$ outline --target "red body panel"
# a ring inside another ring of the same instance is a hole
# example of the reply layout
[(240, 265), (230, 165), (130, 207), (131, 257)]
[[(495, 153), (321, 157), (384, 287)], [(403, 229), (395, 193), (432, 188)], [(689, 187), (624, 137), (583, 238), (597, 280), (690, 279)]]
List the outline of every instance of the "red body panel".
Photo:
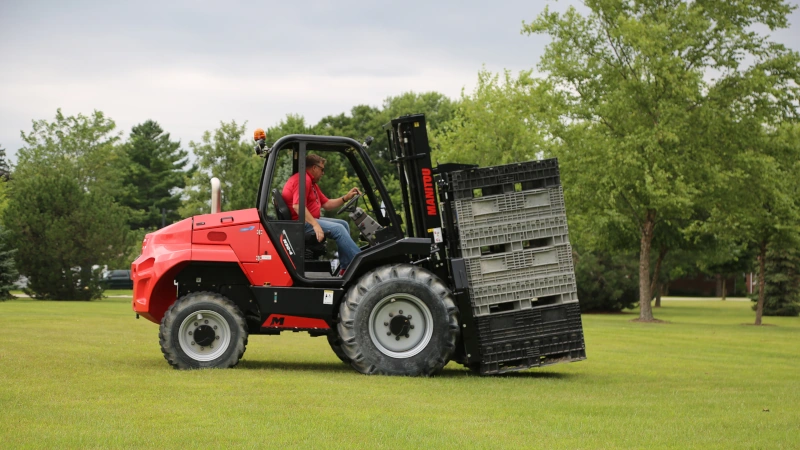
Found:
[(192, 261), (230, 262), (237, 263), (252, 285), (292, 286), (292, 280), (260, 223), (257, 209), (243, 210), (196, 216), (171, 225), (146, 236), (143, 244), (142, 253), (132, 264), (132, 278), (134, 282), (133, 310), (154, 323), (159, 323), (167, 309), (177, 299), (177, 288), (173, 282), (178, 273)]
[(133, 307), (134, 311), (151, 321), (159, 323), (165, 311), (175, 300), (177, 296), (177, 290), (173, 282), (175, 276), (191, 259), (191, 241), (192, 219), (186, 219), (147, 235), (143, 242), (142, 253), (132, 264), (131, 271), (131, 277), (134, 283), (133, 298)]
[(195, 231), (211, 229), (221, 227), (227, 227), (236, 224), (259, 223), (259, 216), (256, 208), (233, 211), (228, 211), (219, 213), (199, 215), (193, 217)]
[(259, 231), (261, 227), (256, 208), (251, 210), (234, 211), (217, 214), (196, 216), (194, 230), (192, 234), (192, 243), (196, 244), (224, 246), (233, 250), (239, 262), (256, 262), (259, 249)]

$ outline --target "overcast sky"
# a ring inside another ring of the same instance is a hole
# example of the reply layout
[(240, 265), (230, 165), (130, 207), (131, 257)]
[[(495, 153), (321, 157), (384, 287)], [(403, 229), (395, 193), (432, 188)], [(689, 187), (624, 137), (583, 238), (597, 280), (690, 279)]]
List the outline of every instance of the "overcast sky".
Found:
[[(533, 69), (547, 42), (544, 37), (519, 35), (522, 21), (530, 21), (544, 8), (545, 2), (513, 0), (475, 1), (415, 1), (383, 2), (356, 0), (320, 1), (139, 1), (131, 2), (70, 0), (66, 1), (0, 0), (0, 144), (14, 161), (17, 148), (21, 147), (20, 130), (30, 131), (32, 119), (52, 119), (59, 106), (67, 116), (101, 110), (127, 135), (132, 126), (151, 118), (184, 144), (201, 138), (202, 131), (215, 129), (221, 121), (248, 122), (248, 130), (274, 125), (288, 113), (302, 114), (311, 125), (326, 115), (347, 112), (356, 104), (380, 105), (384, 98), (408, 91), (437, 91), (456, 99), (464, 87), (471, 92), (482, 64), (491, 71)], [(800, 51), (800, 12), (791, 14), (792, 28), (775, 33), (774, 38)], [(549, 3), (560, 11), (576, 0)]]

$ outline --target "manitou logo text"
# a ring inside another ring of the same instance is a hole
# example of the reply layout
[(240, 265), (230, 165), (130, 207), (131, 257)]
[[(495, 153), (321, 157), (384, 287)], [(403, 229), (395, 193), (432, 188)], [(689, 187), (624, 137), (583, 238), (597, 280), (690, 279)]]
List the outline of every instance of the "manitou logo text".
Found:
[(437, 211), (433, 186), (433, 179), (431, 175), (431, 170), (426, 168), (421, 169), (427, 212), (429, 216), (437, 216)]
[(283, 326), (284, 324), (284, 317), (272, 317), (272, 319), (270, 323), (270, 326)]

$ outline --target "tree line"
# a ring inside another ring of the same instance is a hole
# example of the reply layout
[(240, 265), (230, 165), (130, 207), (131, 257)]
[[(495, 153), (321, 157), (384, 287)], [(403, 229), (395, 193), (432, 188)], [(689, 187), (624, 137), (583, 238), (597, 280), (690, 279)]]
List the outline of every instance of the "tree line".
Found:
[[(792, 7), (780, 1), (585, 0), (589, 13), (544, 11), (522, 27), (523, 34), (543, 34), (551, 38), (536, 68), (518, 73), (479, 71), (475, 89), (454, 100), (435, 92), (403, 94), (387, 98), (381, 106), (356, 105), (347, 113), (327, 116), (311, 126), (301, 115), (290, 114), (266, 130), (270, 141), (295, 133), (377, 138), (369, 150), (394, 200), (399, 201), (399, 187), (381, 126), (398, 115), (426, 113), (434, 161), (493, 165), (547, 157), (559, 157), (581, 302), (584, 310), (618, 310), (640, 304), (640, 320), (655, 320), (651, 304), (678, 277), (697, 272), (721, 276), (756, 270), (759, 282), (754, 307), (758, 324), (763, 313), (797, 315), (800, 310), (800, 229), (800, 54), (752, 30), (786, 28)], [(0, 254), (0, 289), (9, 288), (7, 260), (29, 279), (29, 292), (37, 298), (92, 299), (101, 295), (94, 264), (125, 268), (136, 255), (144, 233), (188, 216), (208, 211), (211, 176), (223, 181), (223, 209), (253, 208), (263, 161), (253, 155), (251, 133), (256, 124), (224, 122), (184, 148), (152, 119), (135, 126), (123, 139), (110, 118), (97, 111), (90, 115), (64, 116), (59, 109), (53, 121), (39, 120), (24, 135), (16, 167), (2, 167)], [(352, 184), (353, 174), (335, 157), (327, 163), (322, 189), (334, 193)]]

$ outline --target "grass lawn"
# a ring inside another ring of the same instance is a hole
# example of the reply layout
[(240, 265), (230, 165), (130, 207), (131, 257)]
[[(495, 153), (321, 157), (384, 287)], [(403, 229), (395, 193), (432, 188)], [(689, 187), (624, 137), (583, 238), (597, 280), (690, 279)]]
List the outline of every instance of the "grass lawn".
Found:
[(95, 302), (52, 302), (21, 299), (0, 303), (0, 448), (67, 448), (110, 447), (171, 448), (215, 447), (416, 448), (800, 448), (800, 318), (765, 318), (766, 327), (744, 326), (755, 318), (748, 302), (667, 301), (654, 314), (668, 324), (631, 323), (636, 314), (584, 315), (588, 360), (503, 376), (479, 377), (452, 363), (434, 378), (366, 377), (337, 361), (324, 338), (310, 338), (304, 333), (252, 337), (240, 366), (229, 370), (179, 371), (171, 369), (160, 353), (156, 324), (134, 318), (129, 299), (111, 297)]

